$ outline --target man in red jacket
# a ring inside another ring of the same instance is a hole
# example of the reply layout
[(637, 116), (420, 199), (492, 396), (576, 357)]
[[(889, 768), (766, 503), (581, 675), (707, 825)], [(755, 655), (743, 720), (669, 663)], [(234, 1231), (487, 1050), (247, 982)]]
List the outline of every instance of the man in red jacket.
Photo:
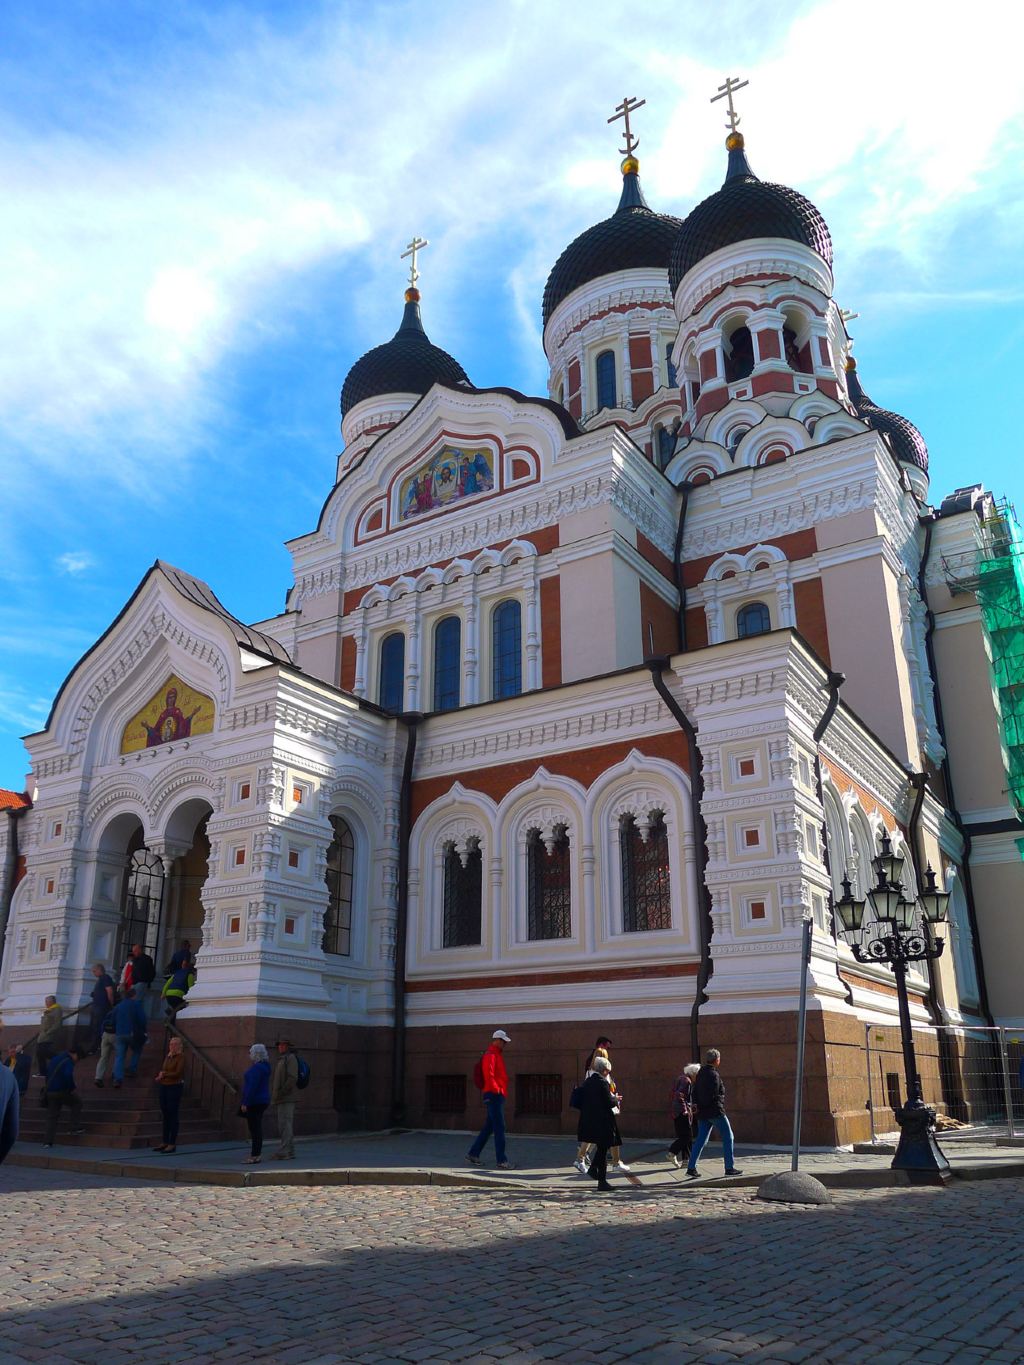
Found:
[(491, 1043), (481, 1060), (483, 1098), (487, 1115), (484, 1125), (467, 1155), (467, 1161), (474, 1166), (481, 1166), (481, 1152), (493, 1133), (498, 1169), (505, 1170), (514, 1169), (514, 1164), (507, 1159), (505, 1145), (505, 1128), (504, 1109), (508, 1088), (508, 1077), (502, 1054), (505, 1046), (511, 1042), (510, 1038), (501, 1028), (493, 1032)]

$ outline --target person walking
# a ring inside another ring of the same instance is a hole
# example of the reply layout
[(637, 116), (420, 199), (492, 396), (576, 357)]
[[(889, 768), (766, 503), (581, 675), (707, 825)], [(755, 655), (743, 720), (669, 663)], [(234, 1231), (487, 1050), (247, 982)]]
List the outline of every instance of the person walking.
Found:
[(241, 1095), (240, 1112), (247, 1122), (250, 1135), (250, 1153), (244, 1164), (258, 1164), (262, 1158), (263, 1132), (263, 1118), (271, 1098), (270, 1086), (271, 1068), (266, 1047), (258, 1043), (250, 1047), (249, 1054), (251, 1064), (244, 1074)]
[(725, 1112), (725, 1086), (719, 1073), (721, 1054), (717, 1049), (709, 1049), (705, 1055), (705, 1063), (700, 1069), (693, 1083), (692, 1101), (695, 1106), (698, 1122), (696, 1139), (687, 1164), (686, 1175), (692, 1179), (699, 1178), (698, 1162), (712, 1131), (716, 1130), (721, 1138), (726, 1176), (743, 1174), (734, 1164), (734, 1135)]
[(681, 1168), (687, 1163), (692, 1147), (692, 1124), (694, 1110), (692, 1100), (692, 1092), (693, 1082), (700, 1070), (699, 1063), (690, 1063), (685, 1066), (682, 1073), (675, 1080), (672, 1094), (671, 1113), (675, 1130), (675, 1139), (670, 1148), (668, 1154), (676, 1167)]
[(112, 1071), (114, 1064), (117, 1040), (115, 1030), (114, 1010), (110, 1009), (104, 1019), (100, 1039), (100, 1046), (98, 1059), (94, 1075), (94, 1083), (97, 1088), (103, 1088), (106, 1076)]
[(179, 1128), (179, 1114), (184, 1085), (184, 1052), (181, 1037), (172, 1037), (168, 1044), (168, 1050), (161, 1068), (155, 1078), (157, 1084), (162, 1121), (162, 1144), (152, 1150), (166, 1154), (175, 1152)]
[[(116, 1039), (113, 1078), (113, 1088), (120, 1088), (126, 1075), (130, 1079), (136, 1076), (142, 1050), (147, 1037), (145, 1013), (136, 998), (133, 989), (112, 1009), (113, 1029)], [(132, 1055), (126, 1071), (126, 1056), (130, 1049)]]
[[(609, 1049), (612, 1044), (612, 1039), (602, 1036), (597, 1039), (594, 1047), (585, 1064), (585, 1081), (593, 1072), (593, 1062), (598, 1057), (604, 1057), (611, 1064)], [(583, 1175), (588, 1174), (592, 1152), (590, 1143), (579, 1143), (576, 1158), (573, 1165)], [(631, 1168), (621, 1160), (621, 1146), (617, 1144), (610, 1151), (613, 1170), (628, 1174)], [(609, 1087), (614, 1098), (617, 1116), (621, 1105), (622, 1096), (609, 1072)]]
[(294, 1119), (298, 1085), (298, 1059), (290, 1039), (279, 1039), (277, 1044), (279, 1059), (274, 1069), (270, 1099), (274, 1106), (279, 1135), (279, 1145), (272, 1157), (279, 1160), (294, 1159)]
[(169, 976), (163, 987), (162, 996), (165, 1001), (168, 1019), (173, 1023), (178, 1012), (187, 1005), (186, 995), (195, 981), (195, 974), (189, 958)]
[(131, 953), (127, 966), (131, 968), (131, 984), (135, 993), (135, 998), (142, 1004), (156, 976), (155, 964), (152, 957), (144, 951), (142, 944), (137, 943), (132, 946)]
[(621, 1143), (615, 1113), (617, 1106), (609, 1084), (611, 1067), (608, 1058), (598, 1054), (592, 1058), (592, 1072), (580, 1088), (580, 1114), (577, 1133), (579, 1142), (594, 1145), (588, 1174), (597, 1181), (597, 1190), (606, 1192), (612, 1189), (607, 1179), (607, 1161), (609, 1149)]
[(60, 1046), (60, 1035), (63, 1024), (63, 1010), (54, 995), (48, 995), (45, 999), (37, 1038), (35, 1058), (38, 1076), (45, 1079), (47, 1064)]
[(95, 979), (90, 998), (90, 1021), (91, 1025), (89, 1051), (94, 1052), (99, 1048), (104, 1018), (115, 1003), (115, 994), (114, 983), (102, 963), (95, 963), (92, 970)]
[(509, 1035), (501, 1029), (493, 1031), (491, 1043), (481, 1058), (479, 1080), (486, 1112), (486, 1119), (466, 1158), (468, 1164), (481, 1166), (481, 1153), (493, 1133), (497, 1169), (507, 1170), (514, 1169), (514, 1163), (507, 1159), (506, 1145), (505, 1106), (508, 1090), (508, 1076), (502, 1053), (506, 1045), (512, 1043)]
[(6, 1068), (0, 1068), (0, 1163), (2, 1163), (18, 1138), (20, 1113), (20, 1097), (16, 1081), (12, 1073)]
[(79, 1135), (85, 1131), (81, 1121), (82, 1104), (76, 1088), (74, 1073), (74, 1068), (81, 1055), (78, 1047), (74, 1046), (56, 1055), (48, 1065), (46, 1083), (46, 1103), (47, 1111), (44, 1146), (53, 1147), (61, 1109), (66, 1107), (71, 1110), (71, 1135)]
[(187, 938), (181, 941), (180, 946), (172, 956), (165, 970), (165, 975), (170, 975), (184, 967), (192, 966), (192, 954), (191, 943)]

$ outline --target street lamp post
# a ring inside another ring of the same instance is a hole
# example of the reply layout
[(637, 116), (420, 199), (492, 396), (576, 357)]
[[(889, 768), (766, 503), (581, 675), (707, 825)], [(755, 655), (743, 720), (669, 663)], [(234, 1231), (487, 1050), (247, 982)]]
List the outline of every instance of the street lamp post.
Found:
[[(949, 1165), (934, 1139), (935, 1111), (925, 1104), (915, 1054), (907, 988), (907, 966), (914, 961), (933, 961), (942, 955), (945, 941), (935, 932), (947, 917), (949, 893), (939, 890), (930, 865), (925, 875), (925, 887), (917, 901), (906, 898), (902, 882), (904, 859), (893, 851), (888, 832), (883, 833), (879, 854), (871, 861), (877, 879), (865, 902), (854, 897), (848, 875), (842, 881), (843, 895), (834, 905), (844, 933), (858, 962), (886, 964), (892, 968), (896, 985), (907, 1092), (906, 1103), (895, 1112), (902, 1131), (891, 1168), (906, 1172), (911, 1183), (944, 1183), (951, 1175)], [(874, 922), (864, 923), (867, 905), (873, 913)]]

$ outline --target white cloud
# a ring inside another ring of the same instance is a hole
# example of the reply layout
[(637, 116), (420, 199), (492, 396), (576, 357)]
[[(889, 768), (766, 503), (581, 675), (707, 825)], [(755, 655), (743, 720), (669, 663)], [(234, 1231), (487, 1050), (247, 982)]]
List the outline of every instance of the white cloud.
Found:
[(74, 576), (82, 574), (95, 565), (95, 559), (90, 553), (83, 551), (69, 551), (58, 556), (55, 562), (57, 566), (63, 573)]

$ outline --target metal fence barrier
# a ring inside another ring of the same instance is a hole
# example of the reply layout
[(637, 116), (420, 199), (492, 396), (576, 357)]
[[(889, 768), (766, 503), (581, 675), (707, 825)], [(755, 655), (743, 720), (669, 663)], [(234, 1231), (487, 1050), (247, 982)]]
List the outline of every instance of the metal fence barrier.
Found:
[[(999, 1027), (972, 1027), (948, 1025), (914, 1030), (914, 1042), (925, 1101), (946, 1116), (966, 1126), (942, 1131), (944, 1140), (1024, 1136), (1024, 1096), (1022, 1070), (1024, 1059), (1024, 1030)], [(906, 1087), (900, 1033), (896, 1025), (866, 1025), (865, 1046), (872, 1141), (899, 1130), (894, 1111), (906, 1098)]]

